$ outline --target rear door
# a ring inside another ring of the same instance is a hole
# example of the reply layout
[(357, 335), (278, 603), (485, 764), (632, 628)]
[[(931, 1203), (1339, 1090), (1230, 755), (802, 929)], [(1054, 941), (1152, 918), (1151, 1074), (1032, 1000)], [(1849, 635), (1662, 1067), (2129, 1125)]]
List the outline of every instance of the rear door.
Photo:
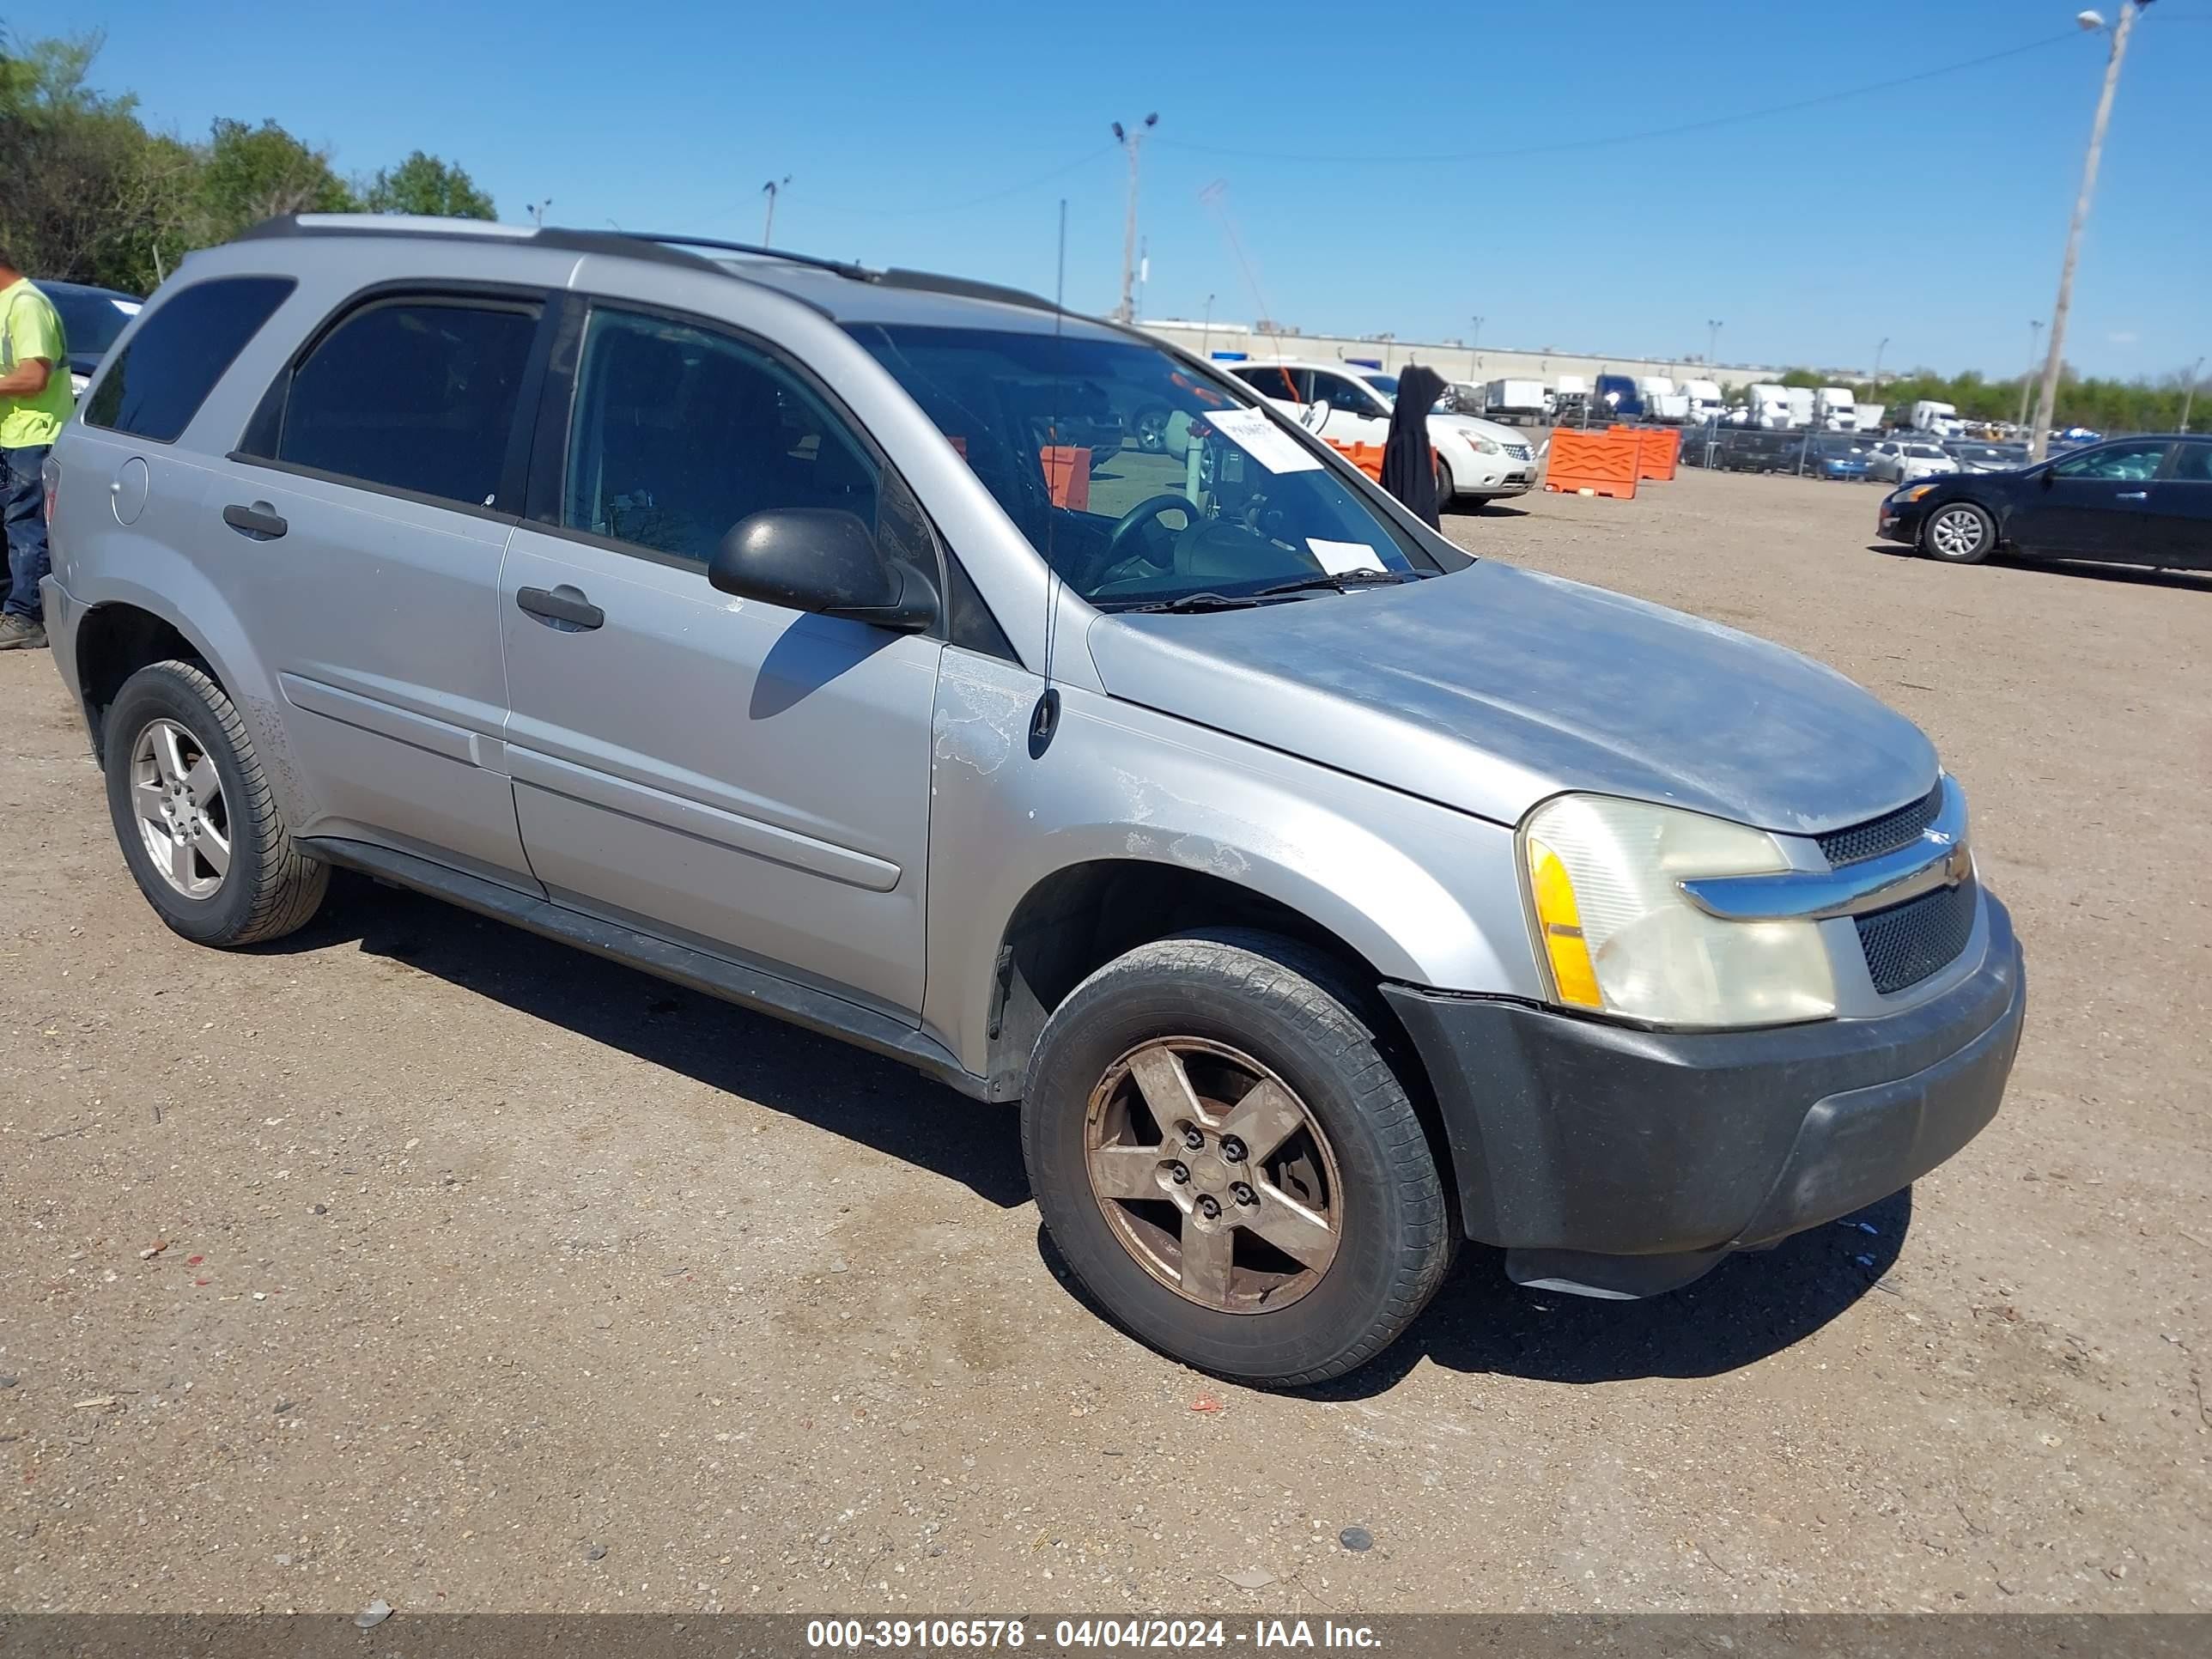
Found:
[(210, 471), (201, 509), (229, 554), (228, 591), (276, 677), (311, 811), (306, 833), (385, 843), (514, 885), (531, 885), (501, 750), (507, 702), (499, 641), (499, 568), (519, 507), (526, 441), (517, 410), (534, 404), (545, 298), (531, 289), (383, 286), (357, 295), (311, 337), (271, 384), (237, 450)]
[(2150, 493), (2165, 460), (2168, 446), (2163, 439), (2114, 441), (2089, 447), (2052, 463), (2045, 472), (2023, 480), (2019, 487), (2021, 499), (2007, 524), (2008, 538), (2023, 552), (2055, 556), (2128, 562), (2148, 561), (2154, 538)]
[(722, 594), (708, 583), (707, 562), (727, 531), (753, 513), (773, 507), (841, 507), (928, 548), (930, 532), (911, 496), (821, 384), (762, 342), (708, 320), (611, 302), (570, 301), (547, 381), (526, 522), (514, 533), (499, 603), (511, 710), (506, 743), (522, 837), (537, 878), (561, 902), (918, 1023), (923, 983), (932, 720), (941, 641)]
[(2212, 441), (2174, 442), (2164, 474), (2149, 486), (2149, 548), (2157, 562), (2185, 568), (2212, 569)]
[(1277, 364), (1243, 364), (1235, 366), (1231, 372), (1255, 389), (1262, 398), (1292, 414), (1310, 400), (1309, 372)]

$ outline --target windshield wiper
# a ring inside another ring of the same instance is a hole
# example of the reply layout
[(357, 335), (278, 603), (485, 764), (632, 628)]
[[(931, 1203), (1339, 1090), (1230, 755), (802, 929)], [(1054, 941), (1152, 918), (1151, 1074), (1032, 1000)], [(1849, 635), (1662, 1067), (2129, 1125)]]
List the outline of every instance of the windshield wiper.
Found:
[(1119, 607), (1120, 613), (1180, 613), (1208, 611), (1253, 607), (1262, 602), (1259, 596), (1230, 596), (1211, 592), (1200, 592), (1172, 599)]
[(1330, 588), (1341, 592), (1357, 586), (1395, 585), (1423, 579), (1417, 573), (1357, 568), (1345, 572), (1321, 574), (1261, 588), (1254, 597), (1260, 598)]

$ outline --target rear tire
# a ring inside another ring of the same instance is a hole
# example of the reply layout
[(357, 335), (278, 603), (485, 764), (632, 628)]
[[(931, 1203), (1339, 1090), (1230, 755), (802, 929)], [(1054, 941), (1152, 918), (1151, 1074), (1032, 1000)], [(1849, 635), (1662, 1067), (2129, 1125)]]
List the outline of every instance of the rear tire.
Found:
[(1930, 515), (1922, 527), (1921, 549), (1927, 556), (1945, 562), (1965, 565), (1981, 563), (1994, 550), (1996, 537), (1993, 520), (1986, 510), (1970, 501), (1956, 501), (1945, 504)]
[(141, 669), (125, 684), (106, 714), (103, 744), (111, 816), (128, 866), (149, 904), (173, 931), (194, 942), (222, 948), (256, 944), (294, 932), (313, 917), (328, 889), (329, 866), (297, 848), (274, 799), (252, 744), (232, 701), (210, 675), (192, 663), (170, 659)]
[(1137, 1338), (1187, 1364), (1252, 1384), (1280, 1387), (1316, 1383), (1346, 1373), (1380, 1353), (1413, 1320), (1442, 1283), (1457, 1243), (1446, 1195), (1422, 1122), (1333, 960), (1266, 933), (1225, 929), (1147, 943), (1095, 972), (1055, 1009), (1037, 1045), (1021, 1111), (1024, 1158), (1043, 1220), (1060, 1253), (1090, 1294)]

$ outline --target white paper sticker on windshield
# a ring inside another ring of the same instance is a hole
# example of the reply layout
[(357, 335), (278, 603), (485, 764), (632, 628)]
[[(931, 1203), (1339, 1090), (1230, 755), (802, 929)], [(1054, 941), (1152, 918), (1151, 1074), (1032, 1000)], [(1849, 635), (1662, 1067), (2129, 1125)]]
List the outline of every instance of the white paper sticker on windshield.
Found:
[(1323, 463), (1279, 429), (1265, 413), (1255, 409), (1213, 411), (1203, 417), (1217, 431), (1234, 443), (1270, 472), (1281, 473), (1320, 470)]
[(1325, 572), (1332, 575), (1341, 574), (1356, 570), (1386, 571), (1386, 567), (1378, 553), (1368, 544), (1307, 538), (1308, 546)]

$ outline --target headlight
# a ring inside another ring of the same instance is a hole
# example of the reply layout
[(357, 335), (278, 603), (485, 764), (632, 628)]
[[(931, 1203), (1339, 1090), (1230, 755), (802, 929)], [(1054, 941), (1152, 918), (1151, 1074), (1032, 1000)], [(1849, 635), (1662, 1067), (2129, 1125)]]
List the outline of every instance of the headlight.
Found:
[(1832, 974), (1816, 921), (1724, 921), (1693, 906), (1678, 884), (1698, 877), (1778, 872), (1790, 867), (1778, 842), (1765, 832), (1686, 810), (1601, 796), (1569, 795), (1553, 799), (1533, 811), (1520, 829), (1521, 858), (1537, 941), (1556, 1002), (1656, 1024), (1741, 1028), (1831, 1016), (1837, 1006)]
[(1932, 482), (1920, 483), (1898, 492), (1893, 499), (1902, 503), (1917, 502), (1936, 487)]
[(1497, 455), (1503, 453), (1501, 447), (1498, 443), (1486, 437), (1470, 433), (1463, 434), (1469, 444), (1479, 454)]

